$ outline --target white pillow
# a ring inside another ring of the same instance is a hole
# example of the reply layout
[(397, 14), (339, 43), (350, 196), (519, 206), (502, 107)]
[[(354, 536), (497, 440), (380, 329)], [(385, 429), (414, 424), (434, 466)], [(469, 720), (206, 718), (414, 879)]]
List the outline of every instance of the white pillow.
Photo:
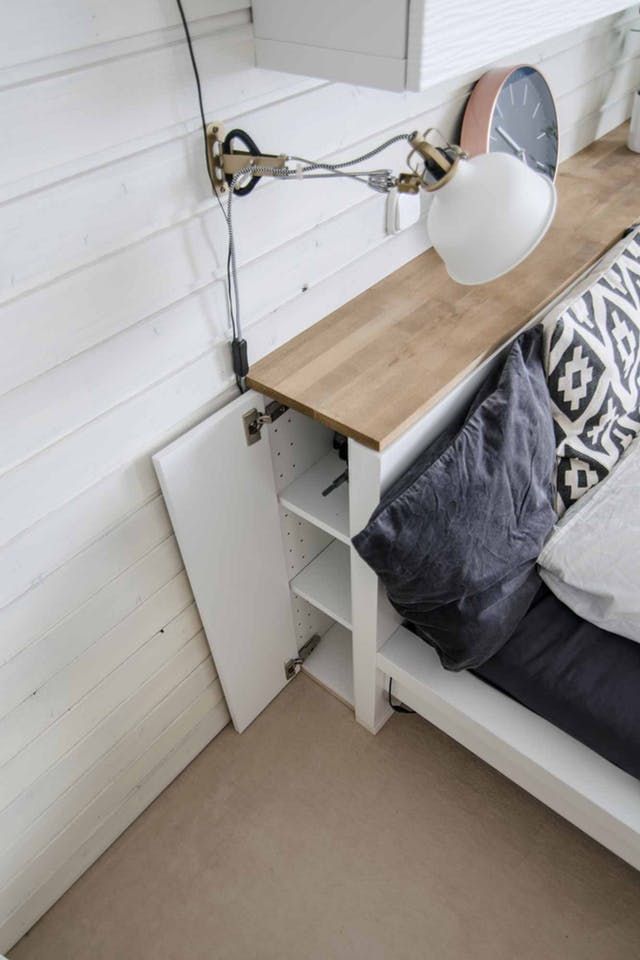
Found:
[(581, 617), (609, 631), (640, 642), (640, 440), (636, 439), (606, 479), (586, 493), (564, 516), (554, 528), (539, 557), (540, 575), (557, 597)]

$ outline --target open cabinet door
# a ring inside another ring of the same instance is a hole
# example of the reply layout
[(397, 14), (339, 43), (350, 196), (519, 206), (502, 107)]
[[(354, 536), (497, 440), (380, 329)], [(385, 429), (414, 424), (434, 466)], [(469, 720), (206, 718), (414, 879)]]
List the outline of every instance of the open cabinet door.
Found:
[(242, 416), (255, 407), (263, 413), (263, 398), (250, 390), (155, 455), (154, 464), (235, 728), (242, 732), (286, 684), (285, 662), (297, 654), (292, 611), (269, 443), (269, 429), (263, 427), (260, 440), (248, 446)]

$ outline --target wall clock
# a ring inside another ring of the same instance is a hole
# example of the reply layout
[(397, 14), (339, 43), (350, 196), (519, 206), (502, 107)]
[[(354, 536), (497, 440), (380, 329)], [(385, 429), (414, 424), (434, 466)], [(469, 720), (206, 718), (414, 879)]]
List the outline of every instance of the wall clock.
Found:
[(536, 171), (554, 180), (558, 163), (558, 125), (556, 108), (549, 85), (541, 73), (532, 66), (520, 65), (492, 70), (483, 75), (473, 89), (464, 114), (460, 145), (471, 156), (487, 152), (506, 152), (520, 158)]

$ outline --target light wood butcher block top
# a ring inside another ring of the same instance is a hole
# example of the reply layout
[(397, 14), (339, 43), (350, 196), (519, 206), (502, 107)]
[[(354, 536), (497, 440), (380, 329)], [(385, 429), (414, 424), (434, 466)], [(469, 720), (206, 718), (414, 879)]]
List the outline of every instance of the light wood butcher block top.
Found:
[(251, 367), (247, 383), (256, 390), (278, 400), (379, 451), (403, 433), (461, 379), (501, 345), (620, 238), (626, 228), (640, 217), (640, 157), (626, 149), (626, 123), (562, 164), (558, 178), (559, 206), (553, 226), (539, 247), (522, 265), (498, 281), (475, 287), (463, 287), (450, 280), (442, 262), (433, 250), (427, 251)]

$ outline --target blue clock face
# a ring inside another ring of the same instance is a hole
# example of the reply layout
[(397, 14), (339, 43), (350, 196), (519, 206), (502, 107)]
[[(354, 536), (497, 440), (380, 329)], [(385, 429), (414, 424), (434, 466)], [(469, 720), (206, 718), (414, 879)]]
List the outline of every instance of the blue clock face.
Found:
[(503, 84), (495, 104), (490, 127), (489, 151), (510, 153), (527, 163), (531, 168), (553, 180), (555, 176), (558, 160), (558, 130), (557, 115), (552, 94), (543, 76), (536, 69), (526, 66), (514, 70)]

